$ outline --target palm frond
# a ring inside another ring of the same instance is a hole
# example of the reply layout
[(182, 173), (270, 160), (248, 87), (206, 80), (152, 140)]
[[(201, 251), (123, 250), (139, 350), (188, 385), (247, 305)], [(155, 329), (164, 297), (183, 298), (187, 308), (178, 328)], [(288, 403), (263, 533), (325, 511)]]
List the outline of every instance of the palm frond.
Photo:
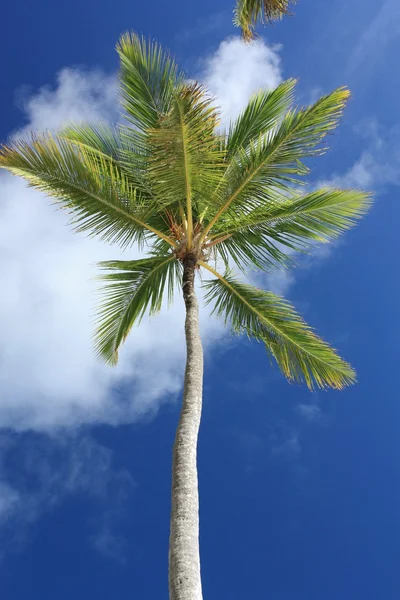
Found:
[(338, 356), (328, 344), (321, 340), (296, 312), (290, 303), (274, 294), (237, 281), (229, 273), (222, 276), (203, 263), (201, 264), (215, 275), (216, 279), (206, 282), (207, 294), (207, 301), (213, 303), (215, 312), (229, 322), (235, 332), (244, 333), (264, 343), (268, 352), (273, 356), (283, 373), (289, 380), (305, 382), (310, 389), (316, 386), (320, 388), (328, 387), (340, 389), (355, 382), (355, 374), (351, 366)]
[(176, 63), (162, 48), (156, 41), (148, 41), (134, 33), (126, 33), (121, 36), (117, 46), (117, 50), (120, 57), (120, 71), (119, 75), (123, 109), (127, 112), (127, 117), (135, 127), (142, 131), (157, 126), (160, 116), (167, 114), (171, 107), (175, 89), (183, 79), (183, 75), (179, 73)]
[(148, 140), (150, 148), (149, 175), (157, 201), (157, 206), (183, 206), (187, 220), (187, 229), (188, 247), (192, 244), (193, 222), (194, 217), (198, 218), (206, 202), (208, 202), (213, 189), (220, 180), (222, 165), (222, 158), (215, 130), (218, 116), (210, 97), (200, 85), (189, 84), (181, 87), (174, 99), (170, 112), (161, 119), (158, 127), (150, 131)]
[(0, 148), (0, 166), (26, 179), (30, 185), (51, 196), (72, 215), (71, 223), (75, 230), (98, 236), (102, 239), (125, 247), (141, 239), (147, 234), (151, 233), (163, 238), (171, 245), (176, 245), (169, 238), (168, 228), (164, 231), (157, 231), (147, 222), (150, 217), (147, 198), (138, 189), (134, 187), (121, 170), (105, 158), (98, 156), (94, 159), (87, 153), (79, 152), (71, 141), (61, 138), (56, 139), (49, 135), (41, 138), (33, 138), (30, 144), (25, 139)]
[(134, 261), (110, 261), (99, 263), (100, 268), (106, 273), (98, 277), (105, 284), (101, 290), (102, 299), (97, 315), (98, 326), (95, 335), (95, 344), (98, 355), (111, 364), (116, 364), (118, 357), (118, 349), (125, 340), (134, 324), (139, 322), (147, 310), (150, 315), (156, 314), (161, 308), (166, 287), (170, 302), (174, 291), (174, 286), (180, 275), (180, 264), (172, 254), (157, 255)]
[(283, 118), (293, 102), (296, 79), (290, 79), (282, 83), (272, 90), (261, 90), (253, 95), (250, 99), (246, 107), (236, 120), (231, 124), (227, 140), (227, 147), (228, 157), (232, 155), (238, 148), (246, 148), (251, 141), (272, 128), (276, 127)]
[(92, 160), (100, 160), (100, 165), (107, 161), (111, 161), (115, 171), (121, 170), (124, 176), (136, 189), (140, 189), (142, 195), (151, 196), (151, 191), (147, 185), (148, 147), (146, 137), (138, 131), (124, 125), (113, 127), (105, 123), (93, 124), (86, 123), (84, 124), (71, 124), (58, 134), (60, 138), (66, 139), (79, 148), (80, 153), (87, 156)]
[(276, 128), (252, 141), (247, 148), (238, 149), (225, 173), (224, 185), (213, 198), (220, 206), (205, 228), (203, 236), (207, 236), (222, 215), (232, 207), (233, 215), (244, 208), (249, 211), (259, 207), (269, 200), (270, 194), (279, 190), (283, 193), (290, 191), (292, 186), (300, 183), (298, 176), (308, 174), (308, 169), (302, 162), (304, 158), (321, 154), (325, 149), (320, 147), (320, 143), (325, 136), (335, 128), (350, 94), (346, 88), (340, 88), (323, 97), (311, 106), (305, 109), (289, 111)]
[[(297, 195), (272, 202), (247, 214), (231, 220), (231, 226), (227, 221), (221, 224), (220, 232), (216, 231), (211, 238), (211, 243), (217, 242), (219, 237), (223, 239), (217, 248), (224, 246), (229, 249), (233, 245), (240, 247), (245, 244), (249, 244), (249, 253), (253, 244), (256, 250), (262, 247), (274, 262), (285, 263), (282, 256), (278, 257), (271, 253), (271, 245), (275, 242), (282, 246), (286, 246), (294, 250), (304, 250), (314, 242), (327, 242), (334, 239), (355, 225), (358, 219), (362, 218), (368, 211), (372, 203), (372, 198), (369, 193), (358, 190), (346, 190), (323, 188), (301, 196)], [(261, 266), (254, 259), (253, 264)]]
[(254, 39), (255, 35), (254, 30), (257, 23), (265, 21), (269, 23), (279, 20), (284, 16), (290, 14), (289, 8), (289, 4), (295, 2), (295, 0), (237, 0), (234, 15), (234, 24), (241, 28), (243, 37), (247, 41)]
[(278, 268), (286, 269), (293, 264), (292, 258), (285, 252), (281, 248), (274, 240), (257, 231), (249, 228), (243, 232), (239, 231), (233, 234), (222, 235), (211, 242), (209, 247), (214, 249), (225, 265), (232, 265), (232, 260), (238, 269), (247, 275), (249, 269), (260, 269), (266, 272), (270, 272)]
[(95, 154), (118, 161), (121, 144), (121, 139), (118, 128), (112, 127), (105, 123), (94, 124), (84, 123), (71, 123), (59, 133), (60, 137), (64, 138), (85, 149)]

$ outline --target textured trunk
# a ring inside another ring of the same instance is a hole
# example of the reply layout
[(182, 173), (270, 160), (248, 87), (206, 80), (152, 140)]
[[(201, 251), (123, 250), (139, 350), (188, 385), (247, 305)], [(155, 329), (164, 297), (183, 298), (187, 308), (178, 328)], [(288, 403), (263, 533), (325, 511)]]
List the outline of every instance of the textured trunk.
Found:
[(172, 504), (170, 530), (169, 563), (169, 586), (170, 600), (202, 600), (199, 547), (199, 513), (197, 463), (197, 440), (201, 416), (203, 375), (203, 353), (199, 330), (199, 310), (194, 288), (194, 281), (196, 258), (192, 255), (187, 255), (184, 261), (183, 293), (186, 309), (185, 331), (187, 350), (187, 358), (184, 383), (183, 402), (173, 450), (172, 483)]

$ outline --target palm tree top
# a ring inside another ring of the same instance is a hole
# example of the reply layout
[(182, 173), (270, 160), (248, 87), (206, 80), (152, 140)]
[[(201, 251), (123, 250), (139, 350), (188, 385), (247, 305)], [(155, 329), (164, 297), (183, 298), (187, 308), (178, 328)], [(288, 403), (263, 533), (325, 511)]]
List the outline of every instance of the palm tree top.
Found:
[(262, 90), (253, 95), (239, 117), (222, 133), (219, 127), (219, 112), (206, 88), (197, 83), (189, 83), (172, 58), (158, 43), (146, 40), (133, 33), (125, 33), (116, 47), (120, 57), (120, 96), (125, 118), (130, 124), (106, 125), (72, 124), (61, 132), (11, 142), (0, 149), (0, 166), (28, 180), (29, 184), (46, 193), (70, 213), (72, 227), (128, 249), (135, 243), (146, 249), (145, 259), (130, 261), (111, 261), (100, 264), (104, 284), (95, 339), (98, 354), (111, 363), (117, 362), (118, 350), (133, 326), (147, 312), (153, 314), (160, 310), (165, 292), (171, 298), (176, 284), (181, 282), (183, 265), (189, 256), (199, 268), (213, 277), (203, 282), (208, 300), (235, 332), (244, 333), (262, 342), (288, 379), (306, 382), (308, 386), (342, 388), (355, 380), (354, 370), (308, 326), (288, 302), (270, 292), (261, 290), (237, 278), (235, 271), (246, 273), (251, 269), (269, 270), (291, 266), (293, 251), (305, 251), (315, 244), (331, 241), (351, 227), (370, 208), (371, 196), (363, 191), (326, 188), (303, 192), (304, 178), (309, 172), (305, 159), (324, 153), (323, 140), (336, 126), (349, 95), (347, 88), (339, 88), (306, 108), (293, 108), (295, 80), (288, 80), (273, 90)]
[(272, 23), (283, 18), (283, 16), (291, 14), (289, 8), (290, 4), (294, 4), (297, 0), (237, 0), (234, 15), (234, 24), (241, 28), (243, 37), (246, 41), (250, 41), (255, 38), (255, 27), (258, 22)]

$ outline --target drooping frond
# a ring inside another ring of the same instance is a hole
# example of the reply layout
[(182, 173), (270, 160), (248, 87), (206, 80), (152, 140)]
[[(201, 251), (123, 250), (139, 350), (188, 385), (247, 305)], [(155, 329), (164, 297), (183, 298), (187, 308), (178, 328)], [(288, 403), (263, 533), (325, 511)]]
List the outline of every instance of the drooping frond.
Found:
[(264, 343), (268, 351), (275, 359), (283, 373), (288, 379), (296, 381), (305, 381), (310, 389), (316, 386), (321, 388), (328, 387), (339, 389), (355, 382), (355, 373), (349, 364), (342, 360), (328, 344), (321, 340), (296, 312), (290, 303), (274, 294), (237, 281), (230, 275), (221, 276), (207, 265), (201, 264), (216, 275), (216, 279), (206, 282), (208, 301), (214, 303), (214, 311), (232, 325), (234, 332), (244, 333)]
[(151, 315), (155, 314), (160, 310), (165, 290), (167, 289), (170, 301), (172, 299), (174, 285), (179, 277), (180, 264), (172, 254), (161, 256), (154, 256), (140, 260), (130, 261), (111, 261), (99, 263), (100, 268), (106, 272), (98, 278), (105, 283), (101, 290), (102, 299), (97, 315), (98, 325), (95, 337), (95, 343), (97, 352), (103, 359), (112, 364), (116, 364), (118, 357), (118, 349), (125, 340), (134, 324), (139, 322), (147, 310)]
[(253, 95), (250, 99), (246, 107), (235, 121), (231, 124), (227, 140), (227, 150), (229, 158), (238, 149), (247, 147), (252, 140), (259, 137), (260, 135), (277, 126), (293, 103), (294, 91), (296, 80), (290, 79), (282, 83), (272, 90), (261, 90)]
[(257, 23), (265, 21), (269, 23), (279, 20), (285, 15), (290, 14), (289, 8), (289, 4), (295, 2), (295, 0), (237, 0), (234, 16), (234, 24), (241, 28), (243, 37), (247, 41), (252, 40), (255, 36), (254, 30)]
[(150, 150), (149, 175), (159, 207), (183, 206), (187, 221), (188, 248), (191, 246), (193, 234), (193, 217), (198, 215), (209, 200), (213, 190), (219, 181), (222, 164), (222, 158), (215, 130), (217, 123), (217, 114), (210, 97), (200, 85), (188, 84), (181, 87), (177, 92), (168, 114), (161, 118), (157, 128), (150, 130), (148, 140)]
[[(263, 269), (263, 263), (268, 267), (268, 260), (275, 265), (286, 264), (285, 255), (276, 245), (288, 247), (295, 250), (303, 250), (313, 242), (327, 242), (337, 237), (355, 225), (356, 221), (365, 215), (372, 202), (371, 194), (357, 190), (346, 190), (323, 188), (302, 196), (296, 195), (292, 197), (271, 202), (235, 220), (211, 237), (211, 243), (216, 242), (220, 236), (221, 241), (217, 246), (220, 252), (230, 252), (235, 260), (237, 252), (233, 253), (231, 249), (248, 247), (249, 259), (254, 251), (253, 264)], [(263, 261), (257, 260), (261, 250), (266, 254)]]
[(127, 114), (127, 118), (140, 130), (156, 127), (160, 117), (169, 112), (176, 88), (184, 77), (178, 71), (176, 63), (162, 48), (157, 42), (147, 40), (134, 33), (125, 33), (120, 39), (117, 48), (121, 63), (119, 76), (122, 99), (122, 105)]
[(323, 138), (336, 127), (349, 94), (347, 88), (339, 88), (332, 93), (323, 97), (311, 106), (305, 109), (289, 111), (275, 128), (251, 142), (248, 147), (238, 149), (226, 171), (224, 187), (219, 189), (215, 200), (220, 206), (205, 228), (204, 237), (209, 233), (223, 214), (231, 208), (233, 217), (240, 211), (250, 211), (269, 201), (269, 195), (277, 190), (287, 193), (291, 186), (300, 183), (297, 176), (308, 174), (308, 169), (302, 162), (304, 158), (320, 154), (325, 150), (319, 146)]
[[(56, 139), (49, 135), (41, 138), (33, 138), (31, 143), (22, 140), (0, 149), (0, 166), (26, 179), (30, 185), (51, 196), (73, 216), (71, 222), (76, 231), (84, 231), (108, 241), (117, 243), (124, 247), (142, 238), (148, 232), (168, 240), (168, 228), (165, 233), (155, 230), (149, 223), (148, 200), (139, 189), (135, 188), (120, 169), (111, 162), (98, 156), (94, 161), (88, 153), (79, 152), (73, 143), (66, 139), (60, 138)], [(171, 239), (170, 244), (175, 245)]]

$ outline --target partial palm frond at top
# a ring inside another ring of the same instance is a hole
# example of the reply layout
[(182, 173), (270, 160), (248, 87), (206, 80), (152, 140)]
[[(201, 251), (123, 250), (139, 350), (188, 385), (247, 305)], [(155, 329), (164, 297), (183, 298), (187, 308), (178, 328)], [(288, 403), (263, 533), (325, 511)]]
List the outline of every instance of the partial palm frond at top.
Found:
[[(294, 251), (311, 250), (316, 243), (328, 243), (352, 227), (370, 209), (371, 195), (359, 190), (330, 188), (303, 190), (309, 168), (306, 160), (326, 152), (326, 136), (335, 130), (349, 96), (347, 88), (338, 88), (305, 108), (294, 107), (295, 80), (288, 80), (273, 90), (260, 90), (250, 98), (246, 107), (225, 133), (221, 133), (219, 111), (205, 86), (189, 81), (159, 44), (127, 33), (119, 41), (121, 105), (125, 119), (115, 127), (103, 124), (71, 124), (57, 134), (46, 134), (26, 140), (12, 141), (0, 148), (0, 166), (26, 179), (30, 185), (52, 197), (70, 215), (72, 226), (79, 231), (119, 245), (129, 254), (134, 244), (146, 251), (143, 260), (110, 261), (101, 265), (103, 289), (94, 344), (99, 355), (113, 365), (117, 360), (119, 349), (132, 327), (146, 313), (153, 314), (160, 309), (163, 296), (181, 284), (182, 265), (189, 254), (195, 259), (197, 269), (212, 272), (214, 279), (204, 284), (216, 310), (236, 331), (245, 333), (264, 343), (288, 380), (305, 381), (308, 386), (340, 388), (354, 381), (353, 369), (322, 341), (285, 300), (234, 279), (228, 270), (232, 267), (248, 276), (253, 268), (268, 272), (292, 266)], [(220, 264), (227, 266), (225, 276), (215, 269)]]
[(234, 24), (241, 28), (243, 37), (247, 42), (255, 38), (255, 27), (258, 22), (265, 22), (270, 23), (274, 21), (279, 20), (284, 16), (290, 14), (289, 6), (297, 0), (237, 0), (234, 16)]

